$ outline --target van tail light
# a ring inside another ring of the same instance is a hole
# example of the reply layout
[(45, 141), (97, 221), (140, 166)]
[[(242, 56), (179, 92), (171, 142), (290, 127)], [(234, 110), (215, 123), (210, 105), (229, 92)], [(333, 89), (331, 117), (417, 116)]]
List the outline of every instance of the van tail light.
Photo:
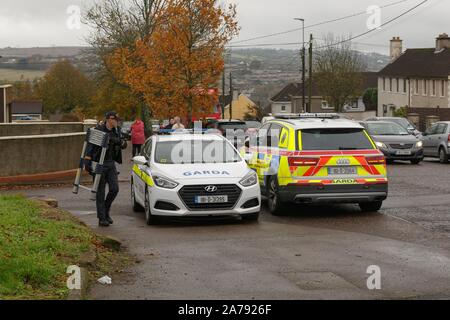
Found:
[(386, 163), (385, 157), (383, 156), (375, 156), (371, 157), (366, 157), (366, 159), (369, 165), (385, 165)]
[(292, 167), (309, 166), (317, 166), (319, 162), (320, 158), (304, 157), (290, 157), (288, 161), (289, 161), (289, 165)]

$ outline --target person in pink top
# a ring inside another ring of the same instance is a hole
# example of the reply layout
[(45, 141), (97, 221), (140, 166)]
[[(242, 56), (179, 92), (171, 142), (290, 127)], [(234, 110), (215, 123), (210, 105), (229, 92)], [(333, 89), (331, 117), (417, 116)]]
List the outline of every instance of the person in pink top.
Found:
[(138, 156), (141, 152), (142, 146), (145, 142), (146, 138), (145, 137), (145, 127), (143, 122), (139, 119), (137, 119), (133, 124), (131, 127), (131, 138), (133, 146), (133, 157), (134, 157)]

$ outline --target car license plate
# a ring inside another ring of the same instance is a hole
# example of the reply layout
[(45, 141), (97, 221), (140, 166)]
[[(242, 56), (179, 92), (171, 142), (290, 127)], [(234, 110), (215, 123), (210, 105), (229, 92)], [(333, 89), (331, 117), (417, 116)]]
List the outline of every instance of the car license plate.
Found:
[(357, 168), (355, 167), (329, 167), (328, 170), (328, 174), (331, 175), (356, 175), (357, 173)]
[(198, 204), (207, 204), (224, 203), (228, 203), (228, 196), (197, 196), (195, 200), (195, 203)]
[(400, 151), (396, 151), (396, 155), (410, 155), (413, 153), (409, 150), (398, 150)]

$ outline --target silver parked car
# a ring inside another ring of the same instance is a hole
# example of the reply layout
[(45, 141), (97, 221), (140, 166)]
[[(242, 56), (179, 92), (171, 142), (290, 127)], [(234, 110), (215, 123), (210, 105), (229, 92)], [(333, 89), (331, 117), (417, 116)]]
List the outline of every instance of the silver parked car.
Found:
[(375, 142), (377, 146), (384, 154), (388, 163), (391, 163), (396, 160), (409, 161), (413, 164), (419, 164), (424, 159), (423, 146), (423, 142), (401, 126), (393, 122), (371, 121), (366, 122), (361, 123), (366, 129)]
[(401, 126), (405, 129), (410, 133), (414, 135), (420, 139), (422, 138), (422, 133), (416, 128), (412, 122), (405, 118), (401, 117), (374, 117), (364, 120), (367, 121), (377, 121), (390, 122), (395, 123)]
[(423, 142), (424, 144), (424, 150), (425, 156), (430, 157), (439, 158), (441, 163), (448, 163), (450, 156), (450, 122), (438, 122), (431, 126), (424, 134)]

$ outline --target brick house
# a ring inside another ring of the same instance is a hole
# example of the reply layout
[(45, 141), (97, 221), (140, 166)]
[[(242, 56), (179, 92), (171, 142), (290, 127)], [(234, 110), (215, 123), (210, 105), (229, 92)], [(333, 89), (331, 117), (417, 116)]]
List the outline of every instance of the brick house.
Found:
[(409, 49), (403, 52), (402, 40), (396, 37), (391, 40), (391, 63), (378, 73), (378, 116), (392, 116), (395, 111), (403, 107), (407, 107), (412, 119), (424, 130), (427, 123), (427, 117), (433, 116), (441, 120), (450, 120), (450, 37), (446, 34), (441, 34), (436, 40), (436, 47), (432, 48)]

